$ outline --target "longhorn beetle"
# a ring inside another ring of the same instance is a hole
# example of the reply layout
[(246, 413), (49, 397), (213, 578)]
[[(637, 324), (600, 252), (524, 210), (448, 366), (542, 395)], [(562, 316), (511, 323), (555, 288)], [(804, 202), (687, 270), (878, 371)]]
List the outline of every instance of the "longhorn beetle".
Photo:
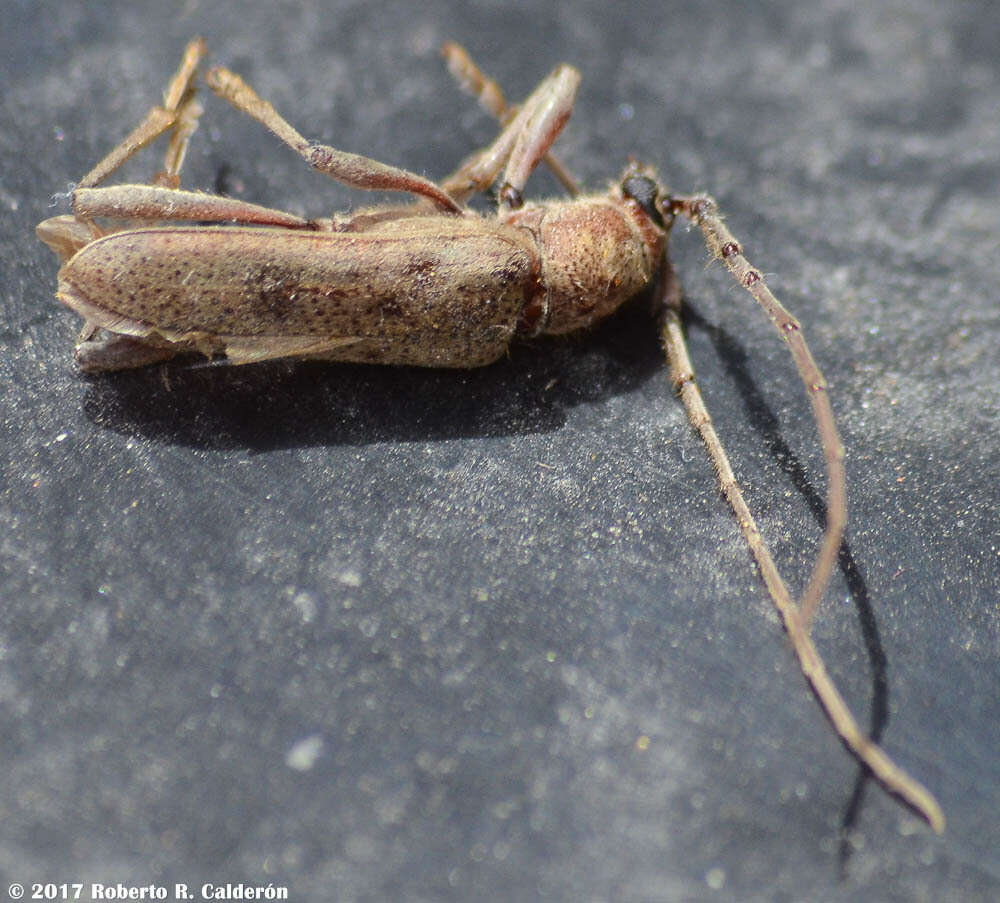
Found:
[[(810, 622), (831, 577), (847, 518), (843, 453), (822, 375), (805, 343), (800, 324), (772, 295), (760, 271), (750, 264), (709, 196), (674, 196), (658, 183), (652, 171), (633, 162), (605, 195), (585, 195), (549, 150), (570, 115), (580, 77), (570, 65), (558, 66), (518, 108), (508, 106), (497, 84), (482, 74), (463, 49), (449, 42), (442, 50), (453, 75), (502, 126), (499, 136), (439, 184), (402, 169), (307, 140), (237, 75), (220, 66), (209, 69), (205, 79), (214, 92), (262, 124), (318, 170), (351, 187), (409, 193), (414, 201), (312, 220), (234, 199), (179, 189), (179, 170), (202, 109), (195, 96), (195, 81), (206, 45), (192, 40), (160, 106), (153, 106), (139, 125), (79, 182), (72, 194), (72, 215), (52, 217), (37, 226), (37, 234), (62, 260), (56, 297), (86, 320), (76, 346), (76, 360), (86, 372), (138, 367), (191, 351), (243, 364), (282, 357), (462, 368), (493, 363), (517, 337), (565, 333), (591, 326), (652, 284), (663, 315), (663, 338), (674, 384), (716, 467), (721, 484), (783, 622), (804, 674), (840, 739), (880, 782), (941, 832), (945, 819), (934, 797), (863, 734), (828, 675), (811, 639)], [(679, 216), (699, 227), (710, 250), (762, 307), (788, 346), (813, 408), (827, 467), (827, 521), (819, 553), (802, 598), (793, 602), (750, 513), (695, 382), (681, 326), (681, 289), (667, 255), (668, 231)], [(169, 131), (164, 168), (151, 183), (96, 187), (138, 151)], [(544, 160), (571, 195), (568, 200), (531, 202), (522, 194), (529, 175)], [(497, 215), (483, 216), (464, 205), (470, 197), (499, 181)]]

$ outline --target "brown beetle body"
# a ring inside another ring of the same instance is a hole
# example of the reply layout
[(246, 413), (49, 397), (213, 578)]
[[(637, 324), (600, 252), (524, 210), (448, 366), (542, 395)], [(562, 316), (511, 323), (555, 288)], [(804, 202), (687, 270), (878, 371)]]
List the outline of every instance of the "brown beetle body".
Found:
[(535, 258), (517, 230), (490, 228), (480, 218), (430, 216), (379, 224), (366, 233), (308, 232), (276, 228), (176, 227), (118, 232), (88, 244), (61, 268), (58, 298), (90, 321), (116, 334), (165, 341), (208, 354), (225, 353), (234, 364), (287, 356), (310, 356), (336, 360), (452, 367), (488, 363), (503, 354), (535, 282)]
[(501, 358), (515, 334), (560, 333), (582, 328), (606, 316), (649, 283), (660, 255), (661, 235), (642, 211), (611, 200), (587, 199), (524, 206), (505, 225), (473, 213), (416, 215), (410, 210), (392, 219), (361, 213), (344, 222), (320, 221), (314, 230), (269, 227), (181, 226), (127, 229), (85, 243), (60, 269), (57, 297), (95, 327), (159, 348), (225, 354), (234, 364), (288, 356), (357, 362), (443, 367), (475, 367)]

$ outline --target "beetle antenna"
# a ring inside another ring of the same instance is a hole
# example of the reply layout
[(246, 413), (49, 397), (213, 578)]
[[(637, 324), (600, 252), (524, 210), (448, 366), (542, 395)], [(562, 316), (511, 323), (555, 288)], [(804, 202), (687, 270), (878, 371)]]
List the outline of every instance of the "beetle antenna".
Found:
[(830, 677), (810, 635), (809, 621), (829, 580), (842, 539), (846, 515), (845, 484), (843, 454), (826, 391), (826, 383), (803, 339), (800, 325), (773, 296), (760, 274), (743, 256), (741, 249), (717, 213), (714, 201), (706, 197), (668, 199), (663, 205), (699, 225), (714, 256), (721, 257), (740, 284), (761, 304), (784, 339), (789, 343), (797, 368), (809, 392), (827, 462), (829, 487), (827, 523), (823, 544), (801, 603), (796, 605), (773, 560), (747, 504), (696, 383), (681, 324), (682, 294), (675, 272), (664, 254), (661, 291), (665, 313), (663, 338), (676, 390), (680, 395), (693, 428), (699, 433), (717, 470), (721, 490), (733, 510), (799, 660), (800, 667), (824, 711), (842, 742), (885, 788), (919, 813), (938, 834), (945, 828), (944, 813), (931, 793), (894, 763), (880, 747), (864, 734)]

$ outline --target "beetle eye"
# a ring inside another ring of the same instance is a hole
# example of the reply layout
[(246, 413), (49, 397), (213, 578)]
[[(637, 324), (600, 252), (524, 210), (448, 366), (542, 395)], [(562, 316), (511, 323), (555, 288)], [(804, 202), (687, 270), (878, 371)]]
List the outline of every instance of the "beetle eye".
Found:
[(660, 212), (656, 204), (658, 197), (658, 187), (655, 181), (647, 176), (639, 175), (631, 175), (623, 181), (621, 188), (623, 195), (636, 201), (642, 209), (659, 227), (664, 228), (665, 225)]

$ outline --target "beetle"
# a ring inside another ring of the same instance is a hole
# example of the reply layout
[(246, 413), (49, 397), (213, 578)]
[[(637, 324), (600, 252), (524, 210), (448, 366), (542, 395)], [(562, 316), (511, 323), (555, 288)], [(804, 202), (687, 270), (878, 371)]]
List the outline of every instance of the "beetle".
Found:
[[(483, 74), (459, 45), (442, 48), (452, 74), (503, 126), (497, 138), (439, 184), (403, 169), (307, 140), (237, 74), (216, 65), (204, 77), (214, 92), (267, 128), (318, 171), (354, 188), (409, 193), (413, 201), (314, 219), (179, 187), (184, 154), (202, 111), (194, 90), (206, 46), (198, 37), (190, 42), (160, 105), (154, 106), (136, 128), (82, 179), (72, 193), (72, 214), (47, 219), (37, 226), (38, 236), (60, 256), (57, 298), (85, 319), (75, 356), (82, 370), (96, 372), (143, 366), (189, 352), (224, 357), (234, 364), (289, 358), (444, 367), (478, 367), (500, 359), (517, 337), (567, 333), (590, 327), (651, 286), (663, 315), (663, 338), (674, 384), (719, 473), (720, 487), (734, 511), (813, 692), (845, 745), (883, 784), (941, 832), (945, 819), (934, 797), (865, 736), (828, 675), (811, 639), (809, 623), (830, 579), (847, 521), (843, 454), (823, 376), (807, 347), (800, 324), (775, 298), (708, 196), (674, 196), (643, 166), (632, 162), (605, 194), (584, 195), (550, 150), (571, 112), (581, 75), (569, 65), (558, 66), (517, 109), (508, 106), (498, 85)], [(812, 405), (827, 466), (827, 524), (812, 574), (799, 602), (793, 600), (757, 528), (698, 390), (682, 330), (680, 286), (667, 255), (668, 233), (679, 216), (699, 227), (710, 250), (762, 307), (789, 348)], [(164, 167), (151, 183), (98, 187), (131, 156), (169, 131)], [(571, 195), (568, 199), (538, 202), (524, 199), (525, 182), (544, 160)], [(465, 203), (499, 181), (496, 215), (483, 217)]]

